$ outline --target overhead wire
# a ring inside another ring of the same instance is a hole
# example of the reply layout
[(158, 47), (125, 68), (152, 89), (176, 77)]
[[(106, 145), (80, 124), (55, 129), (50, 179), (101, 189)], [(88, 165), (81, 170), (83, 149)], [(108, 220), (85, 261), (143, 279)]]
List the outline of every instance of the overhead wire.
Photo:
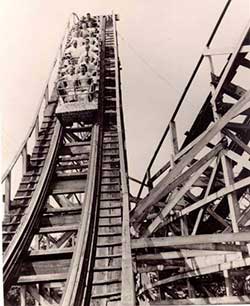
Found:
[(119, 33), (121, 32), (118, 32), (118, 35), (121, 39), (123, 41), (127, 44), (128, 48), (132, 50), (130, 51), (134, 51), (133, 52), (137, 57), (138, 58), (160, 79), (165, 82), (168, 86), (170, 88), (175, 91), (176, 94), (180, 93), (179, 92), (177, 88), (177, 87), (174, 86), (167, 78), (157, 71), (157, 69), (146, 59), (140, 54), (128, 40), (124, 38), (124, 36)]

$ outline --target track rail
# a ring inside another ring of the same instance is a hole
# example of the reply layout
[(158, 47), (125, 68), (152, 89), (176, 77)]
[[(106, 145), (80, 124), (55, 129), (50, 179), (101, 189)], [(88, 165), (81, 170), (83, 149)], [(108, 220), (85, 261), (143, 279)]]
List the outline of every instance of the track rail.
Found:
[[(72, 117), (68, 114), (58, 120), (58, 95), (45, 108), (42, 127), (31, 157), (30, 170), (24, 174), (14, 201), (10, 206), (10, 218), (3, 223), (5, 252), (4, 257), (4, 281), (6, 301), (12, 303), (13, 291), (20, 287), (20, 296), (24, 304), (29, 295), (34, 302), (46, 305), (53, 304), (66, 306), (108, 305), (134, 305), (134, 292), (128, 215), (129, 208), (126, 157), (120, 91), (120, 81), (115, 23), (116, 15), (99, 16), (101, 23), (101, 44), (99, 70), (100, 74), (97, 115), (84, 117), (84, 113)], [(70, 111), (72, 103), (66, 105)], [(129, 290), (126, 286), (130, 283)]]

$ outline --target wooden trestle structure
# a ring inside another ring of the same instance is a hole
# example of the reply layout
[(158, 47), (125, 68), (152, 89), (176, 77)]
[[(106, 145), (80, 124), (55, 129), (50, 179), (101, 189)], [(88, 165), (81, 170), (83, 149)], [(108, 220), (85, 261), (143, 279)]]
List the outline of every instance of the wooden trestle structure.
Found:
[[(25, 141), (2, 179), (5, 184), (5, 218), (3, 224), (3, 274), (5, 305), (111, 306), (215, 304), (250, 304), (250, 198), (249, 194), (250, 178), (249, 148), (250, 134), (250, 91), (241, 87), (238, 83), (241, 70), (250, 71), (250, 41), (248, 24), (234, 49), (221, 51), (228, 55), (225, 65), (217, 76), (214, 66), (213, 57), (222, 52), (209, 48), (230, 2), (228, 1), (172, 117), (147, 170), (137, 197), (132, 197), (129, 192), (125, 139), (120, 82), (120, 65), (118, 54), (116, 23), (117, 15), (98, 16), (100, 47), (98, 94), (97, 103), (82, 104), (78, 101), (64, 104), (54, 85), (53, 75), (61, 61), (67, 36), (75, 21), (75, 14), (71, 17), (37, 113)], [(209, 60), (211, 71), (211, 89), (183, 143), (179, 144), (177, 137), (178, 126), (175, 117), (204, 58)], [(170, 158), (163, 167), (153, 174), (151, 170), (160, 149), (168, 135), (171, 141), (172, 149)], [(23, 175), (13, 201), (11, 195), (11, 177), (19, 159), (22, 158)], [(36, 139), (31, 156), (27, 152), (32, 137)], [(136, 203), (131, 210), (131, 201)]]

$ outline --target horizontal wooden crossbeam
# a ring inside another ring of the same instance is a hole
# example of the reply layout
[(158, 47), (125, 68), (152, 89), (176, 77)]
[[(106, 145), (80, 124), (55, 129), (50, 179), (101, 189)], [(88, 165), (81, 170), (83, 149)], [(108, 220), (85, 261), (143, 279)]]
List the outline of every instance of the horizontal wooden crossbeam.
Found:
[(132, 248), (135, 249), (147, 248), (162, 247), (168, 247), (182, 245), (191, 245), (205, 243), (203, 244), (212, 243), (220, 243), (237, 242), (250, 241), (250, 232), (242, 232), (238, 233), (234, 233), (216, 234), (217, 235), (212, 234), (208, 234), (192, 236), (184, 236), (164, 237), (148, 238), (132, 239)]

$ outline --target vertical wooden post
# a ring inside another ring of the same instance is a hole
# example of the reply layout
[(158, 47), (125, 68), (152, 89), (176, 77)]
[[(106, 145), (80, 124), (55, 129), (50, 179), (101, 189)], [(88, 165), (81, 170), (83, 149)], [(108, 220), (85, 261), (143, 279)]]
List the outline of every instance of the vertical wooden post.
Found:
[(27, 171), (27, 165), (28, 167), (27, 162), (27, 143), (26, 143), (22, 151), (22, 174), (25, 174)]
[[(184, 216), (180, 219), (181, 231), (182, 236), (187, 236), (189, 235), (188, 226), (188, 222), (186, 214), (185, 216)], [(189, 298), (191, 298), (195, 297), (194, 292), (194, 290), (192, 284), (191, 284), (189, 279), (186, 280), (188, 293)]]
[(175, 156), (178, 152), (179, 151), (178, 146), (177, 134), (175, 121), (170, 121), (170, 129), (171, 141), (172, 151)]
[(60, 61), (62, 57), (62, 43), (60, 46), (60, 56), (59, 54), (60, 57)]
[(26, 306), (26, 285), (22, 285), (20, 288), (20, 306)]
[(36, 120), (35, 127), (35, 139), (37, 140), (39, 136), (39, 114)]
[[(240, 216), (240, 210), (239, 205), (235, 191), (227, 195), (231, 221), (232, 225), (232, 229), (234, 233), (239, 232), (239, 229), (237, 221)], [(226, 187), (234, 183), (234, 177), (231, 163), (229, 159), (223, 154), (221, 158), (224, 177)], [(233, 294), (232, 289), (232, 285), (229, 272), (228, 270), (224, 270), (223, 273), (225, 280), (226, 291), (226, 295), (229, 296)]]
[(179, 150), (178, 147), (177, 134), (175, 121), (170, 121), (169, 127), (170, 129), (170, 133), (171, 141), (170, 139), (171, 144), (172, 152), (170, 156), (171, 169), (172, 168), (173, 168), (175, 163), (174, 162), (175, 155), (177, 154)]
[(232, 287), (232, 283), (230, 277), (229, 270), (224, 270), (223, 273), (225, 281), (225, 285), (226, 293), (227, 296), (232, 296), (233, 294)]
[(49, 100), (49, 84), (47, 84), (44, 95), (45, 101), (45, 105), (47, 105)]
[(7, 177), (6, 176), (5, 185), (5, 214), (6, 216), (9, 215), (10, 208), (11, 202), (11, 173), (10, 171)]
[[(231, 220), (232, 224), (232, 228), (234, 233), (239, 231), (237, 220), (239, 219), (240, 215), (240, 210), (239, 205), (235, 191), (227, 195), (228, 202), (230, 213)], [(225, 182), (226, 187), (230, 185), (234, 184), (234, 177), (231, 163), (229, 159), (224, 155), (222, 155), (221, 159)]]

